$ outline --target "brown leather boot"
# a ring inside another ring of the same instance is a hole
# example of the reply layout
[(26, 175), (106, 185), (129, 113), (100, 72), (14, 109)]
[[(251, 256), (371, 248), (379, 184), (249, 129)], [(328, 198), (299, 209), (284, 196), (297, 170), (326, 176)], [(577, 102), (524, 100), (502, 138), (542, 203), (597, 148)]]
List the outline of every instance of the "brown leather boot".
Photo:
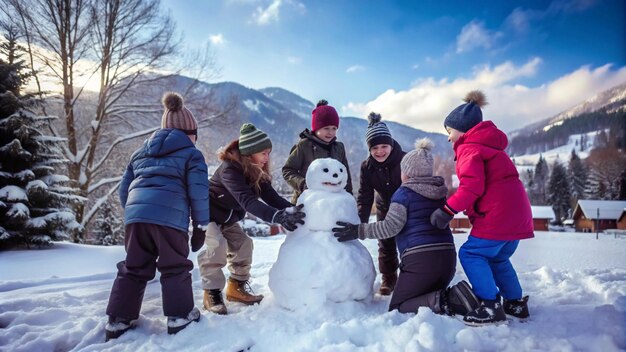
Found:
[(397, 279), (397, 275), (398, 274), (395, 273), (391, 274), (382, 275), (382, 282), (381, 286), (379, 290), (379, 294), (385, 296), (390, 295), (393, 291), (394, 290)]
[(221, 315), (227, 315), (227, 309), (225, 305), (222, 297), (222, 293), (220, 289), (213, 289), (211, 290), (204, 290), (204, 294), (203, 303), (205, 309), (213, 313)]
[(263, 299), (263, 295), (254, 295), (252, 292), (248, 281), (240, 281), (229, 277), (226, 290), (226, 299), (230, 301), (243, 303), (247, 305), (252, 305), (258, 303)]

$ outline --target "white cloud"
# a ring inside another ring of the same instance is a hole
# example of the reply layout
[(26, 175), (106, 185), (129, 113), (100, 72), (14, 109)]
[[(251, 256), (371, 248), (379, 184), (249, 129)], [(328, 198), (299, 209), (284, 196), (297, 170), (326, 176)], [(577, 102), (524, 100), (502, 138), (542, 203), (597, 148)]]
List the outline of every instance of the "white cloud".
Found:
[(258, 7), (253, 15), (253, 20), (256, 24), (261, 25), (266, 25), (280, 20), (280, 16), (281, 8), (284, 8), (284, 5), (288, 5), (293, 8), (298, 12), (302, 14), (306, 13), (306, 6), (298, 1), (292, 0), (273, 0), (265, 9), (261, 6)]
[(542, 59), (534, 58), (521, 66), (515, 66), (509, 61), (494, 67), (486, 66), (475, 69), (472, 76), (467, 78), (446, 79), (436, 80), (431, 77), (416, 81), (410, 89), (399, 91), (388, 89), (373, 100), (365, 103), (351, 102), (342, 108), (342, 115), (365, 116), (371, 111), (380, 112), (385, 119), (406, 124), (419, 129), (443, 133), (443, 121), (449, 112), (457, 106), (463, 103), (462, 99), (469, 90), (478, 89), (484, 90), (489, 103), (484, 109), (485, 119), (493, 120), (502, 130), (509, 131), (555, 115), (576, 105), (602, 91), (626, 81), (626, 66), (614, 70), (611, 63), (594, 69), (588, 66), (583, 66), (576, 70), (554, 80), (535, 87), (529, 87), (515, 83), (519, 78), (530, 77), (536, 74)]
[(365, 67), (361, 65), (353, 65), (349, 67), (346, 70), (347, 73), (352, 73), (365, 70)]
[(274, 22), (278, 22), (280, 14), (280, 8), (283, 0), (274, 0), (267, 8), (257, 7), (256, 11), (253, 17), (255, 21), (258, 25), (265, 25)]
[(419, 68), (420, 66), (417, 62), (415, 65), (414, 63), (411, 67), (411, 69), (415, 70)]
[(289, 56), (287, 59), (288, 63), (291, 64), (300, 64), (302, 62), (302, 58), (300, 57)]
[(222, 33), (218, 33), (220, 34), (210, 35), (209, 38), (210, 42), (214, 45), (221, 45), (226, 43), (226, 41), (224, 38)]
[(477, 48), (483, 48), (488, 49), (492, 47), (498, 37), (502, 35), (498, 32), (493, 32), (486, 29), (484, 23), (476, 20), (473, 20), (462, 28), (461, 32), (457, 37), (456, 53), (467, 52)]
[(518, 32), (523, 33), (527, 31), (531, 26), (533, 22), (559, 16), (583, 12), (592, 7), (597, 3), (597, 0), (554, 0), (544, 9), (531, 9), (519, 7), (514, 9), (505, 20), (504, 24)]

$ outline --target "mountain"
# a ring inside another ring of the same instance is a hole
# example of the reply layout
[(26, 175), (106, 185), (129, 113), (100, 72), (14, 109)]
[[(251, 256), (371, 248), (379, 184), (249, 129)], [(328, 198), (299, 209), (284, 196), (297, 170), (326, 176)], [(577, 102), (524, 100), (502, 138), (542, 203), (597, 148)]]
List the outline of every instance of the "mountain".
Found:
[(529, 134), (540, 129), (546, 131), (553, 127), (560, 125), (565, 120), (586, 114), (595, 112), (600, 110), (604, 110), (608, 113), (612, 113), (626, 110), (626, 82), (602, 92), (567, 110), (556, 115), (526, 126), (511, 132), (510, 135), (513, 138), (518, 135)]
[(608, 136), (608, 144), (623, 149), (626, 139), (626, 83), (604, 91), (569, 109), (554, 116), (529, 125), (510, 133), (509, 153), (513, 156), (541, 153), (553, 149), (561, 147), (570, 143), (570, 137), (574, 135), (581, 135), (580, 143), (583, 149), (596, 146), (586, 141), (584, 136), (592, 132), (604, 131)]
[[(234, 82), (223, 82), (211, 84), (194, 80), (183, 76), (174, 76), (128, 93), (126, 98), (130, 104), (142, 103), (154, 107), (142, 115), (130, 114), (124, 124), (115, 123), (108, 126), (112, 132), (102, 139), (102, 149), (118, 136), (125, 135), (160, 124), (162, 107), (159, 102), (164, 91), (177, 91), (184, 95), (186, 105), (200, 122), (199, 136), (197, 146), (204, 154), (210, 171), (215, 169), (219, 164), (216, 153), (219, 149), (238, 137), (240, 128), (243, 123), (249, 122), (270, 135), (273, 144), (272, 157), (272, 173), (275, 188), (286, 193), (292, 192), (289, 187), (282, 179), (281, 169), (288, 156), (293, 145), (298, 142), (300, 133), (306, 128), (310, 128), (311, 113), (315, 104), (290, 91), (280, 88), (272, 87), (256, 90)], [(360, 163), (370, 155), (365, 140), (367, 120), (354, 117), (341, 117), (337, 138), (344, 143), (353, 180), (359, 179)], [(412, 150), (416, 139), (427, 137), (435, 143), (434, 154), (452, 159), (452, 151), (444, 134), (429, 133), (390, 121), (385, 121), (394, 137), (404, 150)], [(123, 170), (131, 152), (141, 144), (145, 136), (118, 149), (111, 158), (110, 172), (112, 177)], [(206, 123), (201, 121), (221, 111), (227, 112)], [(90, 99), (85, 109), (93, 110), (93, 104)], [(85, 122), (85, 128), (89, 128), (89, 123)], [(358, 180), (354, 186), (358, 188)]]
[(282, 88), (274, 87), (269, 87), (267, 88), (259, 89), (259, 92), (263, 93), (263, 94), (284, 106), (287, 107), (299, 116), (306, 120), (308, 120), (311, 116), (311, 112), (315, 105), (311, 102), (303, 98), (296, 94)]

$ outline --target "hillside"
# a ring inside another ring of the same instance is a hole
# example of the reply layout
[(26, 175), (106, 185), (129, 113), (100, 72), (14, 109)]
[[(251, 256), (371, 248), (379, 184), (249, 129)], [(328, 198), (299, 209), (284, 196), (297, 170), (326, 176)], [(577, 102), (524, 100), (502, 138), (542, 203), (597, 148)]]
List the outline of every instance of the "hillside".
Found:
[[(598, 94), (568, 110), (554, 116), (529, 125), (521, 129), (516, 130), (510, 133), (509, 153), (513, 156), (542, 153), (569, 144), (571, 135), (582, 135), (603, 130), (607, 133), (607, 144), (623, 149), (626, 145), (626, 84), (622, 84)], [(588, 143), (583, 138), (580, 142), (584, 145)]]

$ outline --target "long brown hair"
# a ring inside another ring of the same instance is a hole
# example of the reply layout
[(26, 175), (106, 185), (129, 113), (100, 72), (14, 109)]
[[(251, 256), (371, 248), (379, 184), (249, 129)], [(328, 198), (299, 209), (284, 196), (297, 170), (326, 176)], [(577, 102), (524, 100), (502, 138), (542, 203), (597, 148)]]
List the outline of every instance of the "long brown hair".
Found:
[(271, 182), (272, 179), (270, 174), (269, 167), (270, 162), (269, 161), (261, 167), (252, 163), (252, 160), (250, 156), (241, 155), (239, 148), (239, 140), (234, 140), (225, 147), (218, 151), (218, 159), (222, 161), (231, 161), (237, 163), (242, 167), (244, 176), (254, 187), (257, 194), (260, 194), (260, 184), (263, 182)]

